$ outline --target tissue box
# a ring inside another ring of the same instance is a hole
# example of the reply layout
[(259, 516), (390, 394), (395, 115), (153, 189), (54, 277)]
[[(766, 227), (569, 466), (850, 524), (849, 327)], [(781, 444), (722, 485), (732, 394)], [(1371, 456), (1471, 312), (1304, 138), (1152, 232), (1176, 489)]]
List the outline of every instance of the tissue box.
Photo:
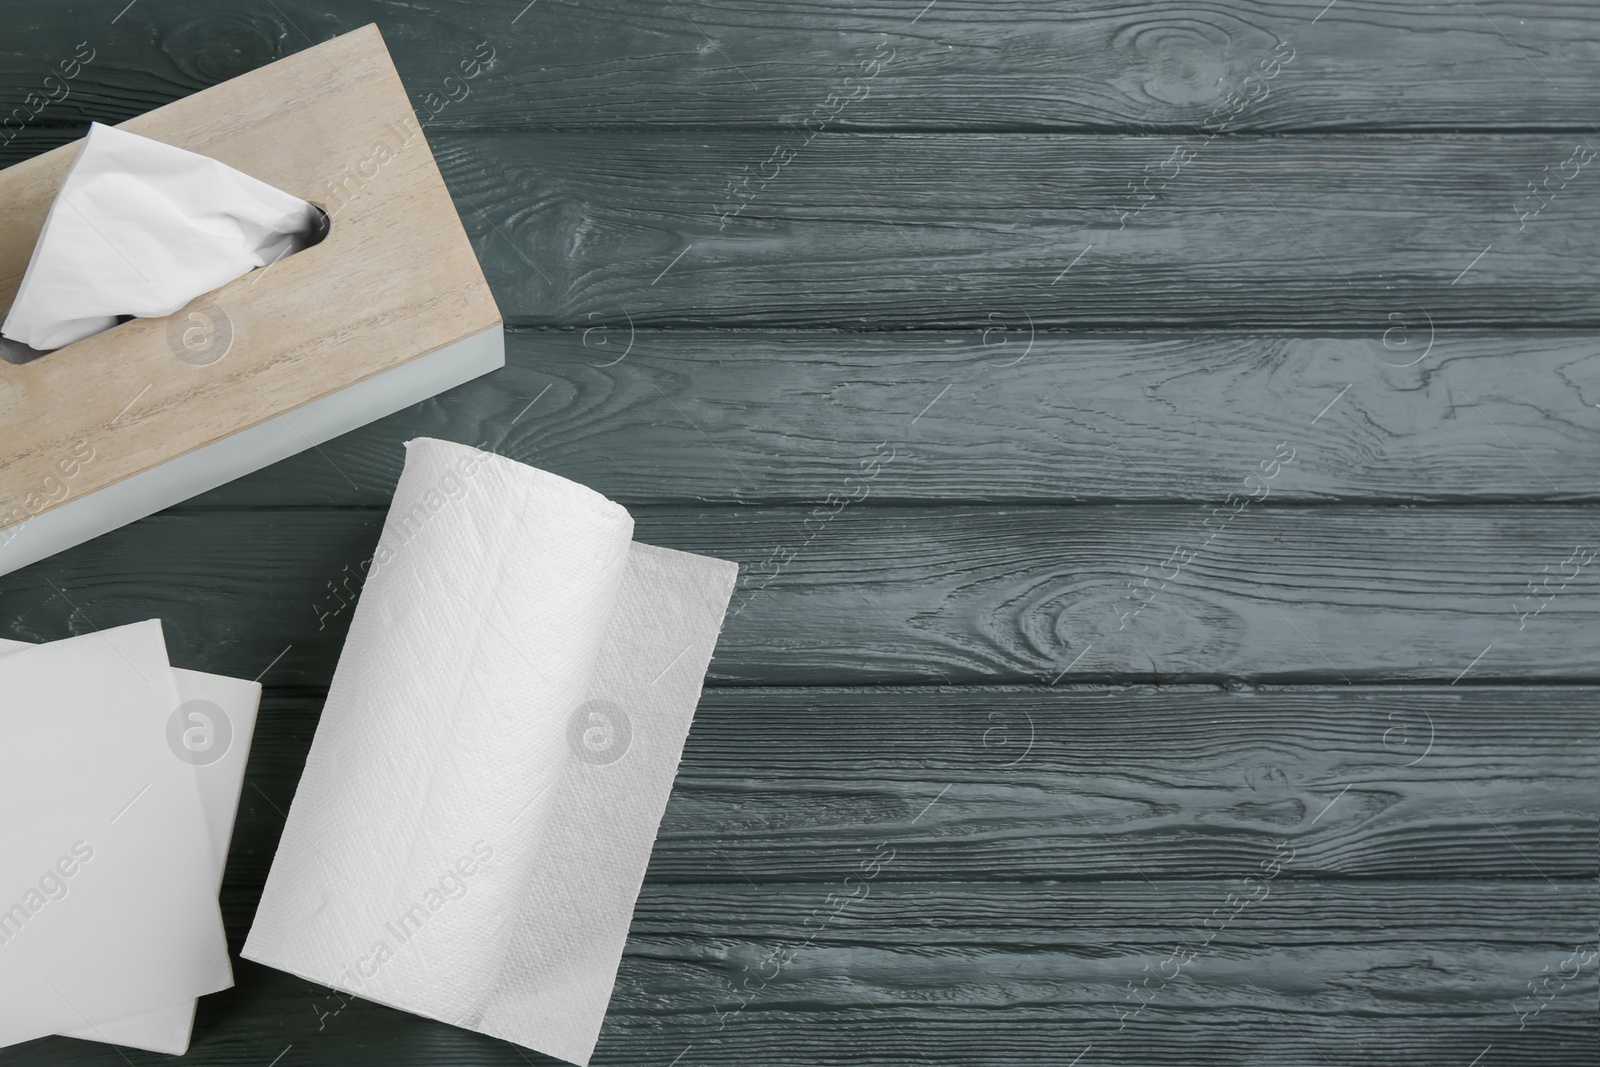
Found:
[[(24, 363), (0, 362), (0, 424), (6, 427), (0, 466), (0, 574), (7, 573), (339, 435), (505, 364), (501, 317), (381, 36), (369, 25), (121, 124), (122, 128), (213, 158), (317, 205), (329, 216), (329, 233), (319, 244), (227, 284), (164, 319), (135, 319)], [(56, 192), (78, 149), (74, 143), (0, 171), (0, 309), (12, 303)]]

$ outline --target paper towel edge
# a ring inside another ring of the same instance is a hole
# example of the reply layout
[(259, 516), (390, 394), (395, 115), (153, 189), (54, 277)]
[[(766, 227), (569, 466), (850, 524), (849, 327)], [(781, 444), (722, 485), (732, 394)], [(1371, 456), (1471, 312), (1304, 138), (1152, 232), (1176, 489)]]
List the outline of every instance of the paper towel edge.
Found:
[[(653, 838), (659, 838), (659, 829), (681, 766), (682, 756), (705, 685), (705, 676), (713, 659), (727, 620), (727, 611), (737, 584), (739, 566), (736, 562), (712, 556), (632, 541), (629, 553), (650, 561), (650, 565), (687, 566), (710, 571), (709, 580), (701, 589), (705, 604), (718, 612), (719, 618), (716, 632), (700, 669), (694, 704), (684, 734), (679, 740), (667, 794), (655, 816)], [(595, 1053), (609, 1006), (591, 1032), (569, 1044), (532, 1044), (495, 1025), (484, 1022), (465, 1028), (583, 1067), (587, 1066)], [(635, 887), (629, 905), (630, 913), (636, 911), (638, 896), (643, 888), (643, 874)], [(626, 937), (618, 955), (618, 966), (625, 950)], [(618, 970), (614, 967), (612, 971), (613, 984)], [(650, 848), (653, 854), (655, 845), (654, 839)]]
[(491, 464), (520, 479), (530, 479), (545, 487), (553, 487), (563, 494), (620, 520), (625, 519), (631, 528), (633, 520), (626, 508), (591, 487), (563, 476), (484, 448), (440, 438), (423, 436), (406, 440), (403, 445), (408, 454), (412, 446), (420, 444), (447, 446), (450, 450), (483, 457)]

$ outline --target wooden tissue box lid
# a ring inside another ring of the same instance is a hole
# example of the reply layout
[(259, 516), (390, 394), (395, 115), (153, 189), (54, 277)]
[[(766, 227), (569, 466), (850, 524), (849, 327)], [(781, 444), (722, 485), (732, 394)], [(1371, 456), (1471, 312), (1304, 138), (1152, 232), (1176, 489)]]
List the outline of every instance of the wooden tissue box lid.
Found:
[[(135, 319), (20, 365), (0, 361), (0, 530), (281, 415), (501, 323), (500, 314), (376, 25), (369, 25), (120, 124), (120, 128), (206, 155), (323, 208), (332, 222), (323, 242), (225, 285), (165, 319)], [(76, 142), (0, 171), (0, 308), (10, 308), (54, 197), (79, 148)], [(197, 354), (185, 345), (188, 338), (215, 344)], [(232, 330), (223, 358), (199, 366), (220, 348)]]

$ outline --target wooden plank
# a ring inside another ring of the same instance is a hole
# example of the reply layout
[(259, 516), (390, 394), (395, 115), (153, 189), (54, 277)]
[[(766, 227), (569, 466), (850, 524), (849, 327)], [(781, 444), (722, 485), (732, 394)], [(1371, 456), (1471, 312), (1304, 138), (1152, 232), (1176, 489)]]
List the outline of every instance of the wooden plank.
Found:
[[(707, 929), (683, 919), (698, 914), (702, 888), (669, 894), (677, 906), (657, 919), (647, 892), (613, 1008), (614, 1040), (638, 1062), (668, 1062), (670, 1037), (709, 1038), (712, 1058), (753, 1053), (747, 1042), (787, 1032), (810, 1036), (800, 1056), (826, 1056), (822, 1026), (843, 994), (869, 1029), (882, 1028), (879, 1054), (898, 1062), (920, 1062), (917, 1050), (946, 1062), (1068, 1062), (1092, 1042), (1097, 1048), (1079, 1063), (1204, 1062), (1168, 1044), (1184, 1032), (1221, 1032), (1226, 1020), (1243, 1028), (1210, 1049), (1217, 1062), (1301, 1062), (1312, 1034), (1324, 1036), (1324, 1051), (1347, 1063), (1372, 1052), (1374, 1031), (1388, 1029), (1382, 1045), (1430, 1045), (1448, 1031), (1501, 1032), (1507, 1049), (1525, 1050), (1538, 1025), (1556, 1023), (1569, 1041), (1594, 1043), (1593, 978), (1582, 973), (1521, 1032), (1509, 1005), (1525, 991), (1523, 974), (1561, 966), (1579, 945), (1594, 947), (1592, 890), (1507, 884), (1505, 896), (1484, 885), (1299, 883), (1246, 908), (1207, 949), (1190, 928), (1239, 887), (1236, 882), (1150, 886), (1136, 880), (1093, 887), (996, 885), (991, 896), (978, 886), (908, 885), (839, 887), (841, 895), (868, 892), (806, 943), (833, 908), (823, 893), (730, 885)], [(1174, 971), (1173, 946), (1185, 942), (1197, 952), (1193, 970)], [(1529, 923), (1495, 927), (1515, 907)], [(679, 1004), (697, 1025), (686, 1034), (677, 1023)], [(728, 915), (754, 928), (730, 937)], [(1130, 982), (1151, 1002), (1139, 1015)], [(980, 1032), (992, 1051), (974, 1057)], [(1396, 930), (1395, 914), (1417, 917)]]
[(522, 330), (508, 335), (507, 368), (215, 491), (198, 502), (210, 507), (387, 505), (404, 457), (398, 442), (422, 435), (474, 443), (585, 483), (629, 506), (670, 503), (819, 504), (884, 441), (896, 454), (866, 491), (875, 503), (1083, 503), (1223, 500), (1283, 440), (1296, 456), (1271, 486), (1271, 500), (1297, 502), (1595, 501), (1594, 458), (1600, 423), (1600, 344), (1589, 336), (1536, 333), (1453, 334), (1430, 341), (1425, 320), (1370, 338), (1266, 335), (1028, 333), (1026, 329), (852, 334), (799, 332), (638, 330), (600, 320), (583, 331)]
[[(1350, 688), (1222, 691), (1199, 687), (1157, 688), (783, 690), (754, 688), (705, 692), (652, 860), (651, 879), (660, 882), (836, 882), (885, 841), (895, 854), (880, 881), (1084, 881), (1243, 877), (1277, 856), (1283, 878), (1530, 878), (1549, 885), (1594, 879), (1600, 868), (1594, 845), (1600, 826), (1600, 723), (1594, 688)], [(230, 870), (235, 883), (255, 886), (264, 881), (321, 710), (320, 696), (272, 693), (256, 740)]]
[[(833, 518), (785, 508), (635, 508), (638, 540), (738, 561), (743, 571), (710, 673), (713, 683), (822, 685), (871, 682), (1096, 681), (1465, 682), (1600, 681), (1597, 520), (1594, 507), (1275, 507), (1241, 500), (1238, 506), (896, 508), (841, 504)], [(0, 633), (39, 641), (156, 616), (164, 619), (175, 663), (250, 678), (275, 661), (270, 682), (322, 686), (329, 681), (383, 517), (380, 510), (300, 509), (284, 511), (173, 511), (141, 522), (0, 579)]]
[[(1559, 136), (1349, 136), (1219, 139), (1150, 191), (1142, 212), (1128, 186), (1172, 151), (1166, 140), (1122, 137), (963, 135), (820, 135), (767, 185), (729, 190), (729, 181), (770, 157), (771, 137), (640, 133), (623, 137), (600, 134), (439, 135), (432, 142), (508, 324), (585, 326), (630, 318), (636, 325), (925, 328), (1202, 326), (1334, 329), (1379, 338), (1400, 316), (1446, 328), (1516, 324), (1593, 328), (1600, 320), (1600, 264), (1588, 252), (1600, 238), (1600, 183), (1584, 179), (1595, 153)], [(1525, 185), (1564, 165), (1571, 181), (1552, 180), (1549, 204), (1535, 217)]]
[[(442, 127), (765, 127), (799, 126), (831, 94), (855, 95), (831, 122), (834, 129), (964, 129), (1094, 130), (1179, 128), (1202, 121), (1232, 93), (1259, 99), (1237, 119), (1239, 129), (1282, 130), (1592, 128), (1600, 29), (1580, 6), (1507, 0), (1430, 8), (1425, 14), (1389, 3), (1284, 0), (1267, 7), (1231, 0), (1203, 0), (1181, 6), (1084, 0), (1068, 6), (944, 0), (928, 8), (883, 0), (810, 0), (781, 6), (755, 0), (685, 3), (675, 8), (640, 0), (544, 1), (530, 10), (525, 0), (438, 0), (423, 7), (403, 0), (342, 0), (338, 5), (274, 8), (250, 0), (210, 0), (202, 9), (181, 0), (144, 0), (112, 19), (87, 18), (72, 7), (33, 5), (10, 16), (13, 38), (30, 46), (0, 58), (0, 99), (18, 105), (28, 94), (63, 91), (45, 79), (86, 38), (97, 55), (36, 121), (119, 120), (368, 22), (379, 22), (421, 116)], [(1265, 94), (1246, 79), (1286, 41), (1295, 50)], [(843, 81), (883, 47), (893, 57), (863, 89)], [(489, 62), (461, 69), (483, 47)]]
[[(1240, 888), (1235, 879), (1035, 886), (1000, 883), (854, 883), (856, 900), (823, 925), (829, 886), (645, 884), (595, 1064), (766, 1063), (782, 1047), (784, 1063), (837, 1064), (841, 1062), (1067, 1064), (1092, 1043), (1078, 1067), (1136, 1063), (1183, 1064), (1396, 1062), (1461, 1067), (1493, 1043), (1495, 1062), (1588, 1066), (1596, 1038), (1594, 963), (1578, 966), (1594, 950), (1593, 889), (1532, 882), (1274, 883), (1262, 899), (1246, 906), (1208, 944), (1193, 930)], [(202, 1000), (192, 1053), (206, 1064), (260, 1066), (292, 1045), (299, 1062), (525, 1065), (530, 1059), (510, 1045), (332, 992), (287, 974), (240, 962), (236, 989)], [(27, 1063), (56, 1066), (106, 1063), (104, 1048), (53, 1038), (26, 1046)], [(254, 901), (232, 887), (223, 896), (231, 936), (242, 939)], [(1528, 981), (1576, 970), (1569, 983), (1552, 976), (1544, 1009), (1532, 1016)], [(1187, 939), (1196, 957), (1174, 974), (1173, 947)], [(1138, 1015), (1131, 984), (1149, 1003)]]
[[(1600, 238), (1600, 184), (1592, 180), (1598, 152), (1561, 135), (1376, 135), (1219, 138), (1187, 161), (1162, 166), (1173, 149), (1167, 138), (931, 134), (818, 136), (765, 184), (730, 186), (773, 152), (772, 137), (752, 134), (440, 133), (429, 140), (508, 325), (714, 326), (985, 329), (1206, 327), (1342, 331), (1377, 339), (1402, 320), (1443, 330), (1507, 325), (1591, 329), (1600, 324), (1600, 266), (1589, 251)], [(0, 162), (25, 158), (60, 135), (29, 129), (0, 153)], [(1534, 199), (1527, 185), (1549, 179), (1547, 202)]]

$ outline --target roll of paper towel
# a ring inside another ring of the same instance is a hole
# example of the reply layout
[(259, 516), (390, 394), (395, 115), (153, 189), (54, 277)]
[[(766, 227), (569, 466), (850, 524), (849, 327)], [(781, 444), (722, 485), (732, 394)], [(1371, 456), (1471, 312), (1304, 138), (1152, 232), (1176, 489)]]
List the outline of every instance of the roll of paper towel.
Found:
[(598, 1037), (635, 901), (738, 569), (733, 563), (631, 543), (632, 519), (624, 509), (577, 483), (464, 445), (413, 440), (243, 956), (355, 995), (499, 1037), (578, 1063), (586, 1063)]

